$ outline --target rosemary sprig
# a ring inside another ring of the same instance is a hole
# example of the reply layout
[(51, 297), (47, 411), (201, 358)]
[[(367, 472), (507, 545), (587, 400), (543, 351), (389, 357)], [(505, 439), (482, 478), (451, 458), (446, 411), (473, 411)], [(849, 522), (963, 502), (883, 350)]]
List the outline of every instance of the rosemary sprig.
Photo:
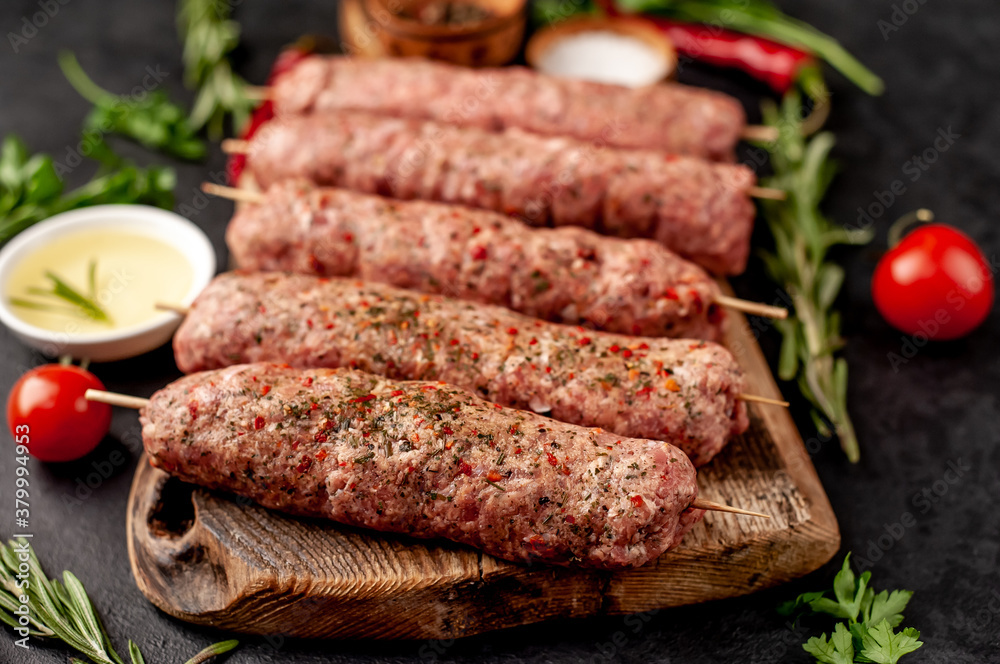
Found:
[(231, 114), (234, 131), (238, 133), (247, 122), (254, 103), (246, 94), (247, 82), (233, 71), (227, 55), (238, 45), (240, 29), (238, 23), (230, 19), (232, 3), (226, 0), (181, 0), (178, 16), (178, 30), (184, 42), (183, 58), (185, 66), (185, 81), (188, 87), (199, 90), (188, 120), (195, 129), (206, 127), (210, 138), (217, 139), (223, 136), (226, 116)]
[(847, 360), (836, 355), (844, 343), (840, 335), (840, 314), (833, 307), (844, 278), (844, 269), (828, 259), (828, 252), (833, 246), (866, 244), (871, 238), (870, 231), (851, 231), (830, 222), (820, 211), (822, 200), (836, 170), (829, 156), (835, 140), (831, 132), (821, 132), (809, 139), (803, 138), (801, 95), (794, 89), (786, 95), (780, 107), (770, 102), (764, 104), (764, 121), (779, 130), (779, 140), (767, 145), (774, 174), (765, 180), (766, 185), (788, 191), (785, 201), (760, 201), (762, 215), (770, 228), (775, 244), (774, 251), (762, 253), (768, 275), (786, 290), (794, 304), (794, 316), (775, 324), (784, 336), (779, 361), (779, 376), (786, 381), (797, 377), (801, 392), (814, 406), (813, 419), (818, 431), (825, 436), (836, 434), (850, 462), (859, 461), (860, 450), (846, 404)]
[(33, 295), (56, 298), (63, 301), (70, 306), (59, 306), (49, 303), (13, 297), (9, 300), (12, 305), (57, 313), (65, 313), (82, 316), (104, 324), (112, 325), (113, 321), (104, 309), (97, 303), (96, 288), (96, 260), (91, 260), (88, 269), (88, 292), (85, 296), (70, 285), (51, 270), (46, 270), (44, 276), (52, 282), (51, 288), (29, 287), (28, 292)]
[[(70, 571), (64, 571), (62, 581), (47, 577), (32, 548), (23, 538), (0, 547), (0, 620), (16, 630), (24, 638), (25, 631), (29, 636), (59, 639), (97, 664), (126, 664), (113, 647), (108, 634), (81, 582)], [(199, 664), (235, 648), (239, 641), (231, 640), (214, 644), (195, 655), (185, 664)], [(146, 664), (137, 644), (129, 639), (128, 645), (131, 664)], [(26, 624), (21, 624), (19, 618), (24, 614)], [(82, 664), (82, 660), (71, 658), (72, 662)], [(21, 567), (22, 563), (27, 565), (27, 574)]]

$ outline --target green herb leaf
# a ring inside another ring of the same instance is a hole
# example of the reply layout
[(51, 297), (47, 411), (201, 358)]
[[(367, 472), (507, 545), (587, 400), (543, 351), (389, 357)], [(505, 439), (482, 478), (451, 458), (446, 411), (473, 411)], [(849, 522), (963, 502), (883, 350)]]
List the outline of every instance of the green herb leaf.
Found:
[(818, 637), (812, 637), (802, 646), (804, 650), (815, 657), (817, 661), (826, 664), (853, 664), (855, 651), (851, 633), (842, 623), (837, 623), (829, 641), (825, 633)]
[(894, 632), (887, 619), (872, 627), (867, 628), (864, 633), (862, 639), (861, 655), (869, 661), (879, 664), (896, 664), (903, 655), (911, 653), (920, 648), (924, 644), (919, 640), (920, 632), (912, 628), (906, 628), (900, 633)]

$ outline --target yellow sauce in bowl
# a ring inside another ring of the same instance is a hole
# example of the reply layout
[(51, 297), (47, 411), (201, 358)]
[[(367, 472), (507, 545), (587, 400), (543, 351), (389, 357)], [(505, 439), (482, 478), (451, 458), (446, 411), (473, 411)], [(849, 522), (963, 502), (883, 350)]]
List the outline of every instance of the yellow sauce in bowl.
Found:
[[(98, 228), (67, 233), (24, 256), (13, 268), (3, 287), (6, 300), (18, 299), (49, 304), (58, 308), (58, 312), (11, 305), (18, 318), (32, 325), (56, 332), (79, 333), (106, 332), (136, 326), (164, 314), (155, 308), (156, 303), (179, 304), (191, 290), (194, 271), (188, 260), (178, 249), (155, 237), (116, 229)], [(92, 262), (96, 262), (94, 302), (108, 315), (109, 321), (94, 320), (63, 300), (34, 293), (30, 289), (51, 290), (53, 284), (45, 275), (52, 272), (79, 293), (89, 295), (89, 270)]]

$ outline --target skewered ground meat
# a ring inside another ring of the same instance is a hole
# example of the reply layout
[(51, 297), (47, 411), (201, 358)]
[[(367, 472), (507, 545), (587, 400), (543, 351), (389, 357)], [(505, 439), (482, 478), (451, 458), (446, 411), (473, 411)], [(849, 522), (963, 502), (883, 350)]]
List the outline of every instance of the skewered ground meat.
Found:
[(241, 206), (230, 223), (225, 237), (237, 266), (251, 270), (290, 271), (321, 276), (354, 277), (410, 289), (503, 306), (537, 318), (626, 334), (719, 340), (724, 312), (714, 303), (719, 287), (703, 270), (655, 242), (602, 237), (582, 228), (533, 229), (495, 212), (421, 201), (399, 201), (338, 189), (318, 188), (305, 181), (284, 181), (270, 187), (262, 204)]
[(175, 361), (184, 373), (255, 361), (285, 362), (298, 367), (351, 367), (396, 379), (440, 380), (468, 389), (495, 403), (547, 413), (559, 421), (607, 429), (623, 436), (665, 440), (684, 450), (698, 466), (710, 460), (731, 438), (749, 426), (744, 403), (737, 398), (743, 389), (743, 374), (729, 351), (712, 342), (622, 336), (543, 322), (500, 307), (439, 298), (376, 284), (282, 273), (235, 273), (218, 275), (195, 302), (174, 338)]
[(677, 544), (704, 512), (688, 509), (697, 492), (695, 469), (679, 449), (663, 442), (633, 439), (553, 421), (531, 413), (501, 408), (443, 383), (397, 382), (351, 370), (297, 370), (269, 364), (251, 364), (187, 376), (157, 392), (141, 413), (143, 443), (154, 465), (188, 482), (240, 494), (267, 507), (301, 515), (328, 518), (345, 524), (421, 537), (440, 537), (464, 543), (505, 559), (614, 569), (645, 564)]

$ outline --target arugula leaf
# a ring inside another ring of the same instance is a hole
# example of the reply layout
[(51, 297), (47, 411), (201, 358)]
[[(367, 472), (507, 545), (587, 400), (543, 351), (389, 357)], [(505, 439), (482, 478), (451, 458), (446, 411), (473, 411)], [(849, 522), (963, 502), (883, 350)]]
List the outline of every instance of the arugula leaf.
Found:
[(855, 651), (851, 633), (842, 623), (837, 623), (829, 641), (826, 638), (825, 633), (818, 637), (811, 637), (802, 648), (823, 664), (853, 664)]
[(912, 628), (906, 628), (900, 633), (895, 633), (888, 620), (883, 620), (878, 624), (865, 630), (862, 637), (861, 659), (858, 661), (873, 662), (879, 664), (896, 664), (902, 656), (913, 652), (922, 646), (923, 642), (919, 641), (920, 632)]

